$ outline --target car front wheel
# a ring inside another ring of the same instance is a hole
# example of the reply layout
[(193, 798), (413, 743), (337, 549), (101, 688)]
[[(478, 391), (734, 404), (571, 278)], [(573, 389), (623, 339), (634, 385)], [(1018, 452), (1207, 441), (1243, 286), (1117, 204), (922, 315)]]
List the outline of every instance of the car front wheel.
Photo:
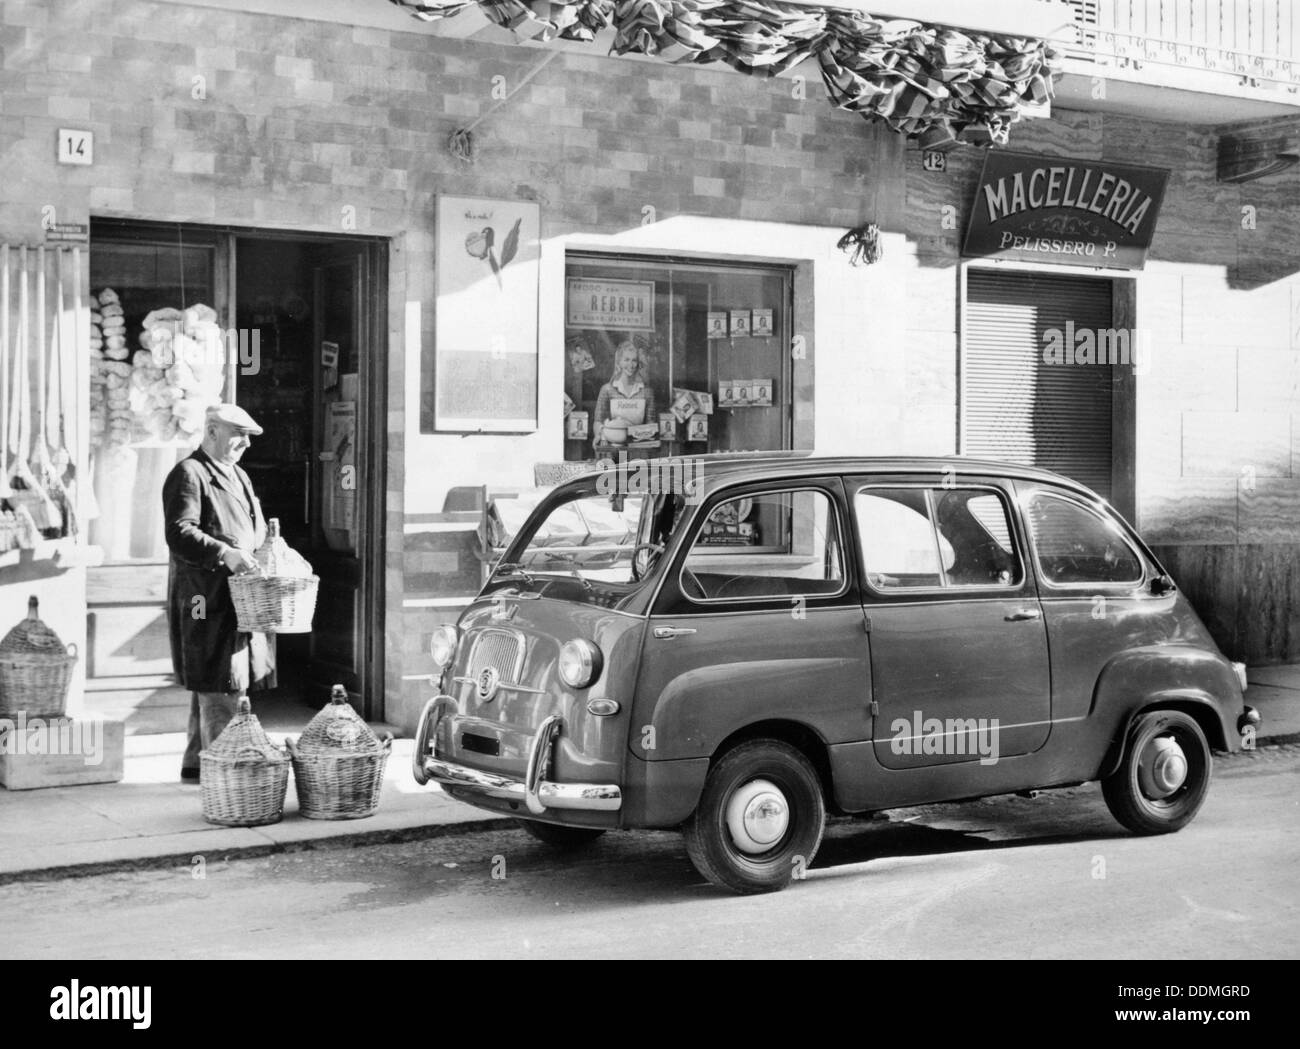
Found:
[(1103, 796), (1112, 815), (1133, 833), (1148, 835), (1177, 831), (1193, 819), (1206, 797), (1211, 776), (1211, 753), (1203, 731), (1192, 717), (1182, 712), (1167, 710), (1147, 713), (1138, 718), (1131, 730), (1119, 768), (1102, 781)]
[(825, 823), (825, 809), (819, 777), (807, 759), (797, 749), (777, 740), (764, 739), (745, 742), (725, 754), (709, 772), (698, 807), (683, 829), (688, 853), (698, 872), (714, 884), (742, 895), (782, 890), (794, 877), (802, 877), (820, 845)]

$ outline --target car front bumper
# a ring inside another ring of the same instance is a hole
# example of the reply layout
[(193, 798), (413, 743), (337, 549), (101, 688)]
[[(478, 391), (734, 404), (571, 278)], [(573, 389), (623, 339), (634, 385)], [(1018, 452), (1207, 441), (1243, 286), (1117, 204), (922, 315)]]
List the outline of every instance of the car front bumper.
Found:
[(622, 805), (622, 788), (612, 784), (575, 783), (557, 783), (544, 778), (549, 768), (555, 739), (562, 733), (563, 720), (554, 714), (544, 721), (530, 742), (525, 775), (522, 780), (497, 773), (483, 771), (436, 757), (433, 753), (439, 720), (456, 709), (455, 700), (445, 695), (429, 700), (421, 714), (416, 736), (412, 771), (416, 781), (421, 784), (432, 782), (479, 792), (491, 797), (523, 803), (531, 814), (540, 815), (549, 810), (617, 811)]

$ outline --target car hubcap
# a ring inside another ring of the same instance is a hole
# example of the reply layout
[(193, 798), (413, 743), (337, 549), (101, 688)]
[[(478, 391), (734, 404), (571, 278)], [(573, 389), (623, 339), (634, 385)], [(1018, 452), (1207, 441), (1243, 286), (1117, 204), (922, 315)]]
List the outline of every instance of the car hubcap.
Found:
[(1153, 800), (1160, 800), (1168, 797), (1184, 786), (1188, 773), (1188, 763), (1184, 751), (1172, 736), (1157, 737), (1148, 745), (1139, 764), (1139, 783), (1144, 795)]
[(786, 797), (778, 787), (768, 780), (758, 779), (745, 784), (735, 791), (727, 804), (726, 821), (735, 847), (746, 854), (756, 854), (766, 851), (781, 840), (789, 825), (789, 807)]

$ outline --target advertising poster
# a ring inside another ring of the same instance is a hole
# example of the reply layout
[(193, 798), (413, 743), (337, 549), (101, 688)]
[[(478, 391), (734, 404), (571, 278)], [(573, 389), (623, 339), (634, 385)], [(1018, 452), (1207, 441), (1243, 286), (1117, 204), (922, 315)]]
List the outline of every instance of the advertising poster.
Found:
[(537, 385), (540, 209), (534, 202), (439, 196), (437, 210), (436, 251), (437, 296), (434, 382), (434, 427), (436, 431), (526, 433), (537, 429)]

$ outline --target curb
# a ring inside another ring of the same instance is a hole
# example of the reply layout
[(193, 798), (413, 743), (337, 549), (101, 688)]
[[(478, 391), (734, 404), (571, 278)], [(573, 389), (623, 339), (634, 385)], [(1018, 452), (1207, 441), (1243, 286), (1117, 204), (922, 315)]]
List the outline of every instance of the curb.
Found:
[[(213, 849), (202, 853), (206, 860), (218, 862), (234, 859), (256, 858), (317, 850), (337, 850), (375, 845), (428, 840), (462, 834), (481, 833), (509, 829), (515, 825), (514, 819), (503, 817), (486, 819), (340, 834), (335, 836), (277, 843)], [(86, 877), (109, 873), (188, 866), (198, 853), (191, 849), (182, 852), (4, 872), (0, 872), (0, 886), (36, 881)]]

